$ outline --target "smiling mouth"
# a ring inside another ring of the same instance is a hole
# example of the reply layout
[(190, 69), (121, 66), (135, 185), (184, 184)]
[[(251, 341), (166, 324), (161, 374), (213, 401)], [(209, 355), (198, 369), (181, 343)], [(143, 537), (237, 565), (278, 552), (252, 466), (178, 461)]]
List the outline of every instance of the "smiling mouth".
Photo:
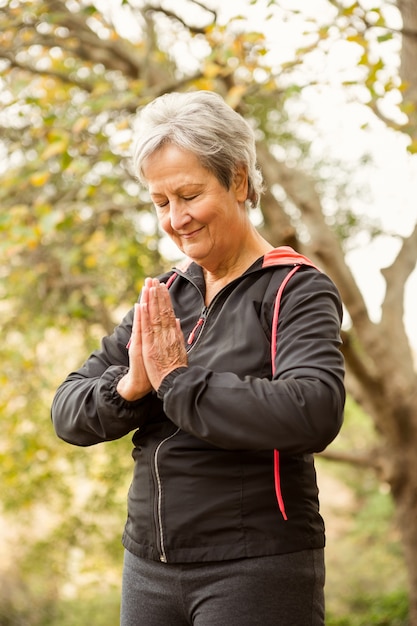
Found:
[(186, 240), (194, 238), (199, 233), (203, 230), (203, 227), (200, 228), (195, 230), (187, 233), (180, 233), (180, 237), (183, 239), (187, 239)]

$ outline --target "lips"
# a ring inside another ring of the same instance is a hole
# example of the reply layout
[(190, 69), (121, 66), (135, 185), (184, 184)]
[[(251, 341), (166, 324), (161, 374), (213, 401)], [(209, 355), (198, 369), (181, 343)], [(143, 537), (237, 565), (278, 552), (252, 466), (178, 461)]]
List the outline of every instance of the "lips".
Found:
[(203, 227), (200, 228), (195, 230), (187, 233), (179, 233), (179, 235), (182, 239), (186, 239), (186, 240), (194, 238), (199, 233), (203, 230)]

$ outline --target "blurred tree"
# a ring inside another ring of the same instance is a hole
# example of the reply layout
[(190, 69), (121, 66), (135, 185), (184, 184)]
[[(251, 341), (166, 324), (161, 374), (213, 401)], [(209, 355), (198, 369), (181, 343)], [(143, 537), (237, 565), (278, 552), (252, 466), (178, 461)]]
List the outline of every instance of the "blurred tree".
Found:
[[(362, 50), (357, 66), (361, 70), (346, 88), (362, 87), (367, 105), (388, 125), (409, 136), (409, 152), (417, 152), (416, 94), (417, 22), (415, 0), (398, 0), (398, 9), (381, 1), (369, 8), (365, 2), (326, 0), (328, 11), (306, 23), (306, 39), (287, 63), (272, 64), (263, 34), (250, 30), (240, 15), (223, 25), (217, 21), (216, 11), (195, 0), (185, 0), (169, 9), (167, 3), (121, 0), (118, 5), (78, 0), (0, 0), (0, 177), (1, 279), (3, 334), (0, 404), (7, 419), (0, 459), (4, 473), (4, 506), (28, 505), (48, 491), (50, 482), (62, 477), (59, 490), (63, 503), (76, 502), (69, 468), (71, 460), (88, 486), (92, 469), (80, 465), (80, 456), (63, 448), (39, 425), (50, 397), (50, 381), (58, 382), (78, 358), (80, 337), (89, 347), (118, 320), (117, 308), (131, 306), (145, 275), (158, 273), (164, 266), (157, 226), (146, 194), (138, 187), (129, 161), (134, 111), (158, 95), (172, 90), (211, 89), (219, 92), (257, 127), (259, 159), (268, 188), (262, 203), (262, 229), (274, 245), (290, 244), (316, 260), (338, 284), (351, 322), (344, 335), (348, 390), (373, 420), (380, 437), (377, 449), (343, 456), (347, 460), (374, 467), (392, 489), (409, 573), (412, 623), (417, 624), (417, 525), (409, 522), (417, 516), (417, 377), (403, 321), (404, 288), (417, 260), (417, 224), (409, 237), (398, 237), (400, 250), (391, 266), (383, 270), (386, 292), (379, 323), (372, 322), (365, 301), (346, 261), (346, 241), (351, 229), (368, 227), (347, 208), (343, 184), (336, 190), (337, 204), (331, 215), (324, 208), (327, 180), (317, 178), (318, 169), (309, 157), (309, 146), (297, 129), (301, 122), (292, 108), (307, 82), (310, 55), (326, 55), (336, 39)], [(95, 452), (100, 483), (110, 463), (114, 463), (117, 487), (107, 500), (120, 507), (120, 480), (127, 466), (118, 464), (123, 442), (116, 442), (109, 453)], [(388, 118), (379, 104), (393, 91), (399, 96), (400, 121)], [(384, 47), (394, 40), (402, 57), (399, 72), (390, 70), (385, 61)], [(287, 19), (291, 10), (272, 0), (266, 5), (272, 19)], [(403, 16), (404, 29), (389, 26), (393, 11)], [(79, 509), (67, 520), (74, 533), (81, 516)], [(371, 236), (382, 234), (372, 226)]]

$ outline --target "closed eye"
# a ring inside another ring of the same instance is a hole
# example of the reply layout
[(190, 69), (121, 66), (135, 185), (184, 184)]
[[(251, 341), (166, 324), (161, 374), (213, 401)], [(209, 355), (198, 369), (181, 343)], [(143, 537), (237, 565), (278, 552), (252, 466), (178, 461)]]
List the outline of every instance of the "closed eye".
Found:
[[(167, 199), (166, 199), (158, 201), (154, 200), (154, 205), (157, 209), (159, 208), (163, 208), (169, 205), (169, 200)], [(199, 196), (199, 194), (193, 194), (195, 195), (187, 196), (180, 196), (185, 202), (189, 202), (193, 200)]]
[(157, 208), (162, 208), (168, 205), (170, 203), (167, 201), (163, 201), (165, 202), (161, 202), (157, 203), (157, 202), (154, 203)]

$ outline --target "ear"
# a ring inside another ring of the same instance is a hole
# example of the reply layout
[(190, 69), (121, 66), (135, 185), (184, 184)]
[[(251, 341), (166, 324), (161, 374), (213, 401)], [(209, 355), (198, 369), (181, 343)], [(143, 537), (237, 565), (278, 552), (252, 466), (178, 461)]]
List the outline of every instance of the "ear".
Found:
[(236, 170), (234, 175), (233, 184), (236, 197), (239, 202), (245, 202), (248, 197), (248, 177), (246, 167), (239, 165)]

